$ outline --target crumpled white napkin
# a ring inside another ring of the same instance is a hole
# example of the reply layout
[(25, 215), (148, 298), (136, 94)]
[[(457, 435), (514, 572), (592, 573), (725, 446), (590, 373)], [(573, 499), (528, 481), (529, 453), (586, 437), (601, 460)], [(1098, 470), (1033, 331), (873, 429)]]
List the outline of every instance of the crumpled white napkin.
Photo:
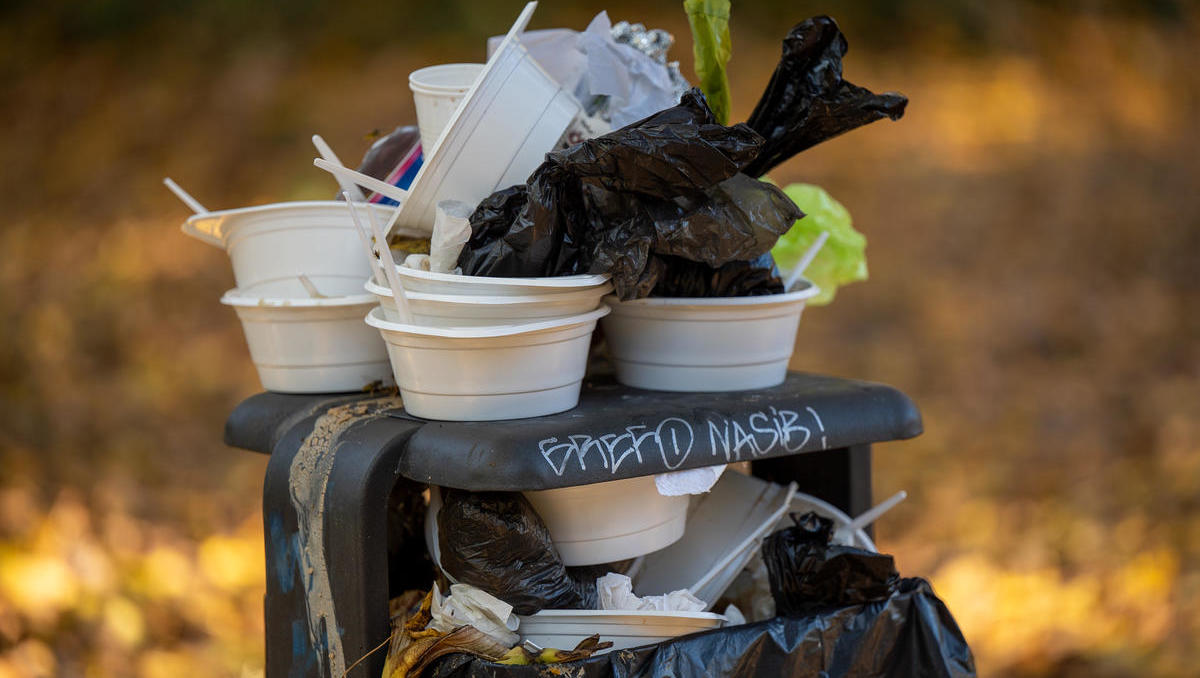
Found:
[(640, 597), (632, 593), (632, 580), (627, 576), (616, 573), (608, 573), (596, 581), (599, 598), (599, 609), (618, 611), (663, 611), (696, 612), (704, 611), (707, 605), (684, 588), (664, 595)]
[(457, 261), (461, 251), (471, 236), (471, 229), (469, 218), (474, 209), (473, 205), (455, 200), (444, 200), (437, 203), (435, 221), (433, 227), (428, 261), (430, 270), (434, 272), (447, 273), (454, 272), (457, 267)]
[(656, 488), (661, 496), (679, 496), (687, 494), (703, 494), (709, 492), (723, 473), (727, 465), (718, 465), (657, 474), (655, 480)]
[(507, 647), (515, 645), (521, 638), (516, 632), (519, 622), (511, 606), (479, 588), (465, 584), (451, 584), (449, 596), (443, 597), (435, 582), (431, 605), (431, 620), (427, 628), (447, 633), (460, 626), (470, 625)]
[(586, 55), (587, 65), (584, 77), (586, 88), (593, 95), (606, 95), (610, 97), (609, 110), (613, 129), (620, 128), (679, 103), (667, 67), (629, 45), (618, 43), (612, 38), (612, 24), (606, 12), (602, 11), (594, 18), (585, 31), (579, 35), (579, 49)]

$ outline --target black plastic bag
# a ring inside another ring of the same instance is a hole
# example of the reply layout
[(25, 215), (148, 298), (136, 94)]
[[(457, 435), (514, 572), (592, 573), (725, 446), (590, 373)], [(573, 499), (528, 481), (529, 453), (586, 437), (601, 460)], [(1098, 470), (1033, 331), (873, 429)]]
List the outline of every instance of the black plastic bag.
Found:
[(658, 297), (735, 297), (780, 294), (784, 292), (784, 286), (772, 257), (768, 252), (752, 262), (735, 261), (716, 268), (704, 264), (673, 257), (662, 257), (667, 266), (650, 295)]
[(441, 567), (459, 582), (475, 586), (510, 604), (518, 614), (531, 614), (543, 609), (589, 609), (598, 606), (595, 578), (576, 579), (571, 576), (553, 545), (549, 532), (533, 508), (521, 494), (501, 492), (472, 492), (442, 488), (443, 504), (437, 516)]
[(848, 49), (847, 41), (834, 20), (827, 16), (818, 16), (806, 20), (795, 26), (784, 39), (782, 57), (764, 93), (746, 124), (765, 138), (766, 142), (757, 158), (743, 170), (748, 175), (758, 177), (800, 152), (833, 137), (885, 117), (897, 120), (903, 115), (908, 98), (898, 93), (876, 94), (842, 79), (842, 60)]
[(858, 604), (885, 599), (895, 591), (900, 579), (891, 556), (868, 551), (849, 546), (831, 544), (832, 521), (811, 511), (801, 516), (791, 514), (795, 525), (769, 535), (763, 542), (762, 553), (768, 572), (771, 591), (779, 615), (803, 614), (826, 608)]
[(727, 127), (717, 124), (701, 93), (693, 88), (677, 105), (617, 131), (547, 155), (547, 159), (531, 176), (527, 185), (500, 190), (482, 201), (471, 218), (472, 236), (457, 261), (465, 274), (510, 277), (558, 276), (585, 273), (611, 273), (616, 294), (623, 299), (648, 296), (667, 272), (670, 256), (716, 268), (732, 262), (753, 260), (766, 253), (803, 213), (780, 189), (739, 172), (757, 156), (763, 139), (744, 124)]
[(936, 676), (940, 678), (970, 678), (976, 675), (973, 656), (950, 612), (922, 578), (900, 579), (893, 593), (884, 600), (823, 610), (813, 615), (786, 617), (683, 636), (655, 645), (615, 651), (562, 665), (506, 666), (460, 654), (442, 658), (423, 674), (429, 678), (545, 678), (552, 675), (568, 675), (574, 678), (656, 678), (662, 676), (720, 678), (778, 678), (782, 676), (821, 676), (825, 678), (911, 678), (915, 676)]

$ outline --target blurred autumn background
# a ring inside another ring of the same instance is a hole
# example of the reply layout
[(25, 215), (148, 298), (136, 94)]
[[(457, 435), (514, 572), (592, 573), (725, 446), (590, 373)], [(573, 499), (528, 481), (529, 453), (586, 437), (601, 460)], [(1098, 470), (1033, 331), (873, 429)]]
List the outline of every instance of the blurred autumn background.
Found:
[[(735, 2), (732, 20), (734, 120), (745, 120), (769, 78), (786, 28), (810, 14), (832, 13), (850, 39), (846, 78), (874, 90), (902, 90), (912, 101), (902, 122), (881, 122), (806, 152), (772, 173), (776, 180), (820, 183), (849, 208), (869, 241), (870, 281), (842, 289), (833, 305), (807, 312), (793, 367), (892, 383), (913, 396), (926, 416), (923, 437), (876, 448), (875, 495), (907, 489), (911, 497), (878, 525), (880, 547), (895, 554), (902, 573), (929, 577), (962, 626), (985, 676), (1194, 676), (1200, 663), (1200, 217), (1200, 12), (1183, 2), (937, 0), (932, 2)], [(222, 446), (223, 419), (242, 398), (260, 390), (234, 314), (216, 301), (233, 282), (226, 255), (178, 232), (187, 211), (159, 183), (170, 174), (210, 208), (332, 196), (336, 186), (311, 164), (310, 134), (318, 131), (349, 161), (366, 150), (368, 133), (415, 121), (406, 75), (419, 66), (482, 59), (485, 37), (505, 32), (521, 1), (284, 2), (90, 0), (86, 2), (8, 2), (0, 10), (0, 204), (0, 642), (0, 676), (262, 676), (264, 571), (259, 497), (266, 457)], [(684, 74), (692, 78), (690, 36), (680, 3), (546, 1), (531, 26), (583, 28), (597, 11), (673, 31)]]

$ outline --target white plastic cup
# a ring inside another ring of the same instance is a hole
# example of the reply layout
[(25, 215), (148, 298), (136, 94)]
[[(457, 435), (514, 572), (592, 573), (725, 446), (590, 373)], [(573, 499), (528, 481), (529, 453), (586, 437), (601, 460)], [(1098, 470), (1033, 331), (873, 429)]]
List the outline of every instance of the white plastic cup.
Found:
[[(571, 292), (528, 295), (497, 296), (434, 294), (419, 292), (405, 292), (414, 324), (441, 327), (491, 326), (533, 321), (559, 319), (592, 311), (599, 307), (601, 298), (611, 290), (611, 285), (605, 284), (595, 288), (585, 288)], [(392, 291), (368, 279), (365, 289), (379, 300), (385, 319), (394, 322), (402, 322)]]
[(425, 151), (425, 161), (413, 183), (408, 199), (401, 206), (396, 225), (427, 228), (434, 222), (437, 202), (450, 199), (476, 204), (496, 190), (524, 182), (554, 148), (564, 132), (582, 109), (572, 94), (543, 70), (520, 43), (519, 34), (528, 18), (528, 10), (506, 38), (503, 45), (491, 57), (477, 80), (454, 112), (436, 143)]
[(569, 410), (577, 405), (593, 330), (598, 319), (609, 312), (607, 306), (587, 313), (555, 320), (501, 326), (445, 328), (410, 325), (387, 321), (379, 307), (371, 311), (365, 322), (382, 333), (406, 410), (412, 415), (428, 419), (455, 421), (487, 421), (541, 416)]
[(589, 610), (563, 610), (553, 609), (519, 617), (519, 629), (522, 639), (547, 648), (575, 648), (581, 640), (599, 633), (600, 640), (612, 642), (613, 646), (596, 654), (659, 643), (683, 635), (705, 631), (721, 627), (727, 619), (722, 615), (709, 612), (621, 611)]
[[(298, 276), (306, 275), (321, 293), (330, 296), (362, 294), (361, 281), (372, 273), (345, 202), (336, 201), (305, 201), (277, 203), (194, 215), (183, 224), (184, 233), (225, 249), (230, 257), (237, 287), (241, 295), (275, 298), (299, 298), (308, 295)], [(394, 208), (373, 204), (358, 203), (358, 208), (375, 210), (375, 218), (385, 224), (390, 217)], [(407, 229), (402, 233), (416, 235), (421, 233)]]
[(653, 475), (634, 478), (570, 487), (524, 493), (547, 527), (560, 555), (567, 566), (591, 565), (618, 561), (643, 555), (667, 547), (684, 536), (690, 496), (686, 495), (668, 497), (659, 494)]
[(371, 295), (318, 299), (303, 298), (287, 299), (248, 296), (238, 290), (229, 290), (220, 301), (234, 308), (242, 324), (252, 361), (266, 390), (285, 393), (325, 393), (358, 391), (375, 382), (390, 383), (392, 376), (385, 345), (376, 332), (363, 324), (363, 318), (377, 303)]
[(746, 297), (712, 298), (647, 298), (622, 302), (611, 296), (603, 299), (614, 311), (602, 323), (614, 362), (617, 381), (641, 389), (684, 392), (718, 392), (768, 388), (784, 383), (805, 301), (818, 293), (818, 288), (805, 279), (798, 290), (783, 294)]
[(484, 69), (484, 64), (456, 63), (431, 66), (416, 70), (409, 75), (409, 85), (413, 95), (422, 148), (431, 151), (465, 95)]

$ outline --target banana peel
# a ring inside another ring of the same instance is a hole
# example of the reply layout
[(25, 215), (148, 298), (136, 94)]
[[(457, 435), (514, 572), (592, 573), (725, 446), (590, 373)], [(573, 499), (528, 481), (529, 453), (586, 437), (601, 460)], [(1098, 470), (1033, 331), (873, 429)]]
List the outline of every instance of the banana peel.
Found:
[(426, 628), (431, 620), (432, 590), (417, 603), (420, 592), (412, 591), (391, 601), (392, 623), (393, 630), (384, 667), (383, 678), (416, 678), (439, 657), (454, 653), (466, 653), (497, 663), (509, 665), (553, 664), (587, 658), (597, 651), (610, 648), (612, 642), (600, 642), (598, 634), (582, 640), (573, 650), (546, 648), (535, 654), (528, 651), (521, 645), (508, 648), (472, 626), (459, 626), (447, 634)]

